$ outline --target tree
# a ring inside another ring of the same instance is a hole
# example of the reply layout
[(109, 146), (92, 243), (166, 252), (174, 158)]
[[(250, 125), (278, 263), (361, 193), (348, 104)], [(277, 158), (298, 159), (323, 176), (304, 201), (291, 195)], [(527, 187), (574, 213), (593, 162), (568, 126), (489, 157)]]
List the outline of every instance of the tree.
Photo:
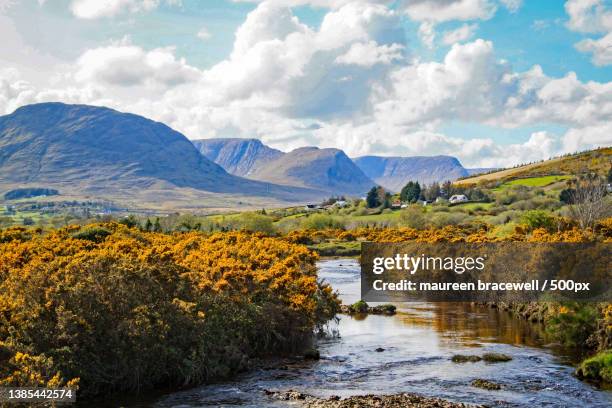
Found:
[(440, 183), (434, 182), (429, 186), (425, 187), (423, 192), (424, 198), (428, 201), (432, 201), (436, 199), (441, 196), (441, 188), (439, 184)]
[(607, 181), (608, 183), (612, 183), (612, 164), (611, 164), (609, 169), (607, 177)]
[(119, 221), (119, 223), (125, 225), (130, 228), (136, 227), (140, 225), (135, 215), (130, 215), (126, 217), (125, 217)]
[(567, 189), (562, 190), (559, 196), (560, 201), (565, 204), (573, 204), (573, 198), (575, 194), (575, 190), (571, 188), (567, 188)]
[(419, 183), (415, 182), (409, 181), (402, 189), (400, 193), (400, 200), (408, 202), (416, 202), (419, 198), (421, 194), (421, 189)]
[(153, 231), (156, 232), (161, 232), (162, 230), (162, 228), (160, 222), (159, 217), (157, 217), (153, 225)]
[(447, 199), (451, 197), (454, 193), (452, 182), (447, 180), (442, 184), (441, 189), (441, 195), (442, 197)]
[(375, 186), (370, 189), (366, 197), (366, 203), (368, 208), (373, 208), (378, 207), (384, 203), (385, 197), (385, 192), (383, 188), (379, 186)]
[(153, 225), (148, 217), (147, 219), (144, 228), (144, 230), (148, 232), (152, 230), (153, 226)]
[(587, 174), (578, 178), (574, 183), (573, 193), (571, 191), (570, 199), (572, 203), (570, 206), (570, 212), (572, 216), (579, 224), (581, 228), (593, 227), (596, 221), (609, 215), (611, 209), (606, 204), (604, 198), (606, 194), (606, 185), (599, 175), (593, 174)]

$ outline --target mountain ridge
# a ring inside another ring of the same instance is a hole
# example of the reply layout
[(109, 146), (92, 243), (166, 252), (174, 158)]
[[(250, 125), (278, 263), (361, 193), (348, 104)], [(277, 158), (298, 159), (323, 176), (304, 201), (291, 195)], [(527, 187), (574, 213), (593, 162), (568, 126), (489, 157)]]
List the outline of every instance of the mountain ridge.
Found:
[(422, 184), (428, 184), (435, 182), (452, 181), (460, 177), (464, 177), (468, 176), (468, 172), (455, 157), (443, 155), (433, 156), (377, 156), (371, 155), (352, 158), (356, 165), (369, 177), (385, 188), (392, 191), (397, 192), (409, 181), (417, 181)]
[(188, 203), (208, 200), (219, 202), (241, 203), (245, 197), (256, 203), (306, 202), (324, 195), (316, 190), (277, 185), (243, 178), (229, 174), (220, 166), (204, 157), (185, 136), (164, 124), (134, 114), (124, 113), (105, 107), (50, 102), (23, 106), (8, 115), (0, 116), (0, 189), (31, 186), (60, 187), (60, 192), (72, 194), (102, 196), (137, 202), (145, 200), (154, 206), (161, 202), (171, 206), (174, 199)]

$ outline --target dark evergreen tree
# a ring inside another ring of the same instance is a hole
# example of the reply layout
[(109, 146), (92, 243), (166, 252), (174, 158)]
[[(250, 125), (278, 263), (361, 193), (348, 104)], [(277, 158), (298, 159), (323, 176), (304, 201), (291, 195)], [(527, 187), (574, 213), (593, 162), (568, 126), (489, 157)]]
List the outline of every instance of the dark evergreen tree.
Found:
[(159, 218), (156, 218), (156, 219), (153, 225), (153, 231), (156, 232), (162, 232), (162, 228), (160, 223)]
[(416, 202), (420, 198), (421, 194), (421, 189), (419, 183), (410, 181), (403, 187), (400, 193), (400, 200), (407, 202)]
[(382, 188), (378, 186), (375, 186), (370, 189), (366, 197), (366, 204), (368, 208), (375, 208), (379, 206), (383, 203), (384, 195), (384, 193), (382, 199), (379, 191), (383, 189)]

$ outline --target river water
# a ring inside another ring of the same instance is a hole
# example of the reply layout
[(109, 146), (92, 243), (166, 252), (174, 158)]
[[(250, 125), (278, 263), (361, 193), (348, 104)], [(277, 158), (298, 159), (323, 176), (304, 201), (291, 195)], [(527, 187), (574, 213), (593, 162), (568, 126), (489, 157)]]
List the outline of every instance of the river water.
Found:
[[(511, 317), (508, 313), (464, 304), (398, 303), (398, 314), (391, 316), (370, 315), (360, 319), (340, 315), (339, 323), (330, 324), (330, 330), (339, 335), (317, 341), (322, 360), (309, 362), (295, 360), (252, 371), (229, 382), (204, 386), (163, 396), (145, 405), (163, 408), (212, 407), (286, 407), (296, 403), (272, 400), (263, 390), (297, 390), (318, 396), (376, 394), (411, 392), (463, 402), (505, 407), (612, 407), (612, 393), (596, 389), (572, 376), (573, 369), (569, 363), (574, 357), (546, 343), (543, 327)], [(359, 266), (355, 259), (321, 260), (319, 276), (329, 282), (338, 291), (344, 303), (351, 303), (359, 299)], [(454, 363), (449, 360), (453, 354), (481, 354), (486, 352), (497, 352), (511, 355), (514, 360), (504, 363)], [(470, 382), (478, 377), (499, 383), (503, 388), (497, 392), (471, 387)]]

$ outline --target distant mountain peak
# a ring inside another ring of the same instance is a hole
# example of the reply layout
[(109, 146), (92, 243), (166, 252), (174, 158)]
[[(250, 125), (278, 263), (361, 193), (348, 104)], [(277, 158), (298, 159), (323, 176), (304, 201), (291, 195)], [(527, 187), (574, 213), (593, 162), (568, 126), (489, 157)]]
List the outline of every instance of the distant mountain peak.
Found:
[(249, 138), (210, 138), (191, 141), (200, 153), (210, 160), (218, 164), (230, 173), (239, 176), (248, 176), (258, 168), (283, 155), (283, 152), (269, 147), (263, 144), (259, 139)]
[(242, 175), (255, 180), (265, 181), (281, 184), (316, 189), (328, 195), (360, 195), (366, 192), (374, 184), (351, 160), (343, 151), (335, 148), (321, 148), (313, 146), (300, 147), (287, 153), (268, 147), (256, 139), (258, 143), (249, 141), (253, 139), (203, 139), (192, 142), (207, 158), (214, 161), (232, 174)]
[(392, 191), (400, 191), (403, 186), (409, 181), (416, 181), (427, 184), (434, 182), (441, 182), (467, 176), (468, 172), (455, 157), (443, 155), (435, 156), (418, 156), (408, 157), (392, 156), (388, 157), (384, 156), (364, 156), (353, 159), (357, 166), (369, 177), (384, 187)]

